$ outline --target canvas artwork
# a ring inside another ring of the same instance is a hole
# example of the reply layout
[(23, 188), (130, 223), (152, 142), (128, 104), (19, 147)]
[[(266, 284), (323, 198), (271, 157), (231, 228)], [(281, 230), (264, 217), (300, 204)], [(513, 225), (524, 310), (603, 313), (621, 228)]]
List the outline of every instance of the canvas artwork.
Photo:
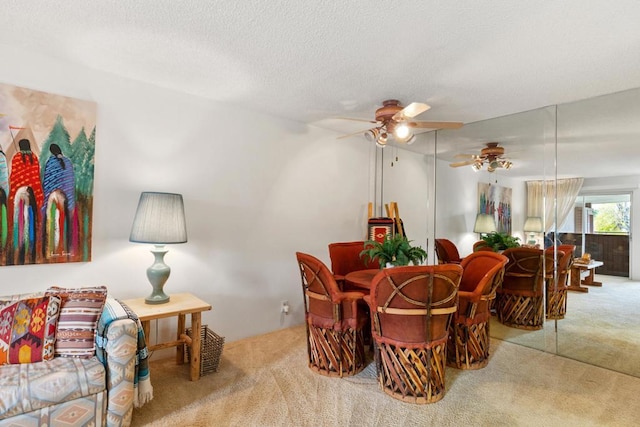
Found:
[(511, 206), (512, 188), (504, 187), (487, 183), (478, 183), (478, 192), (479, 198), (478, 213), (486, 213), (494, 216), (496, 223), (497, 231), (502, 233), (511, 234), (512, 229), (511, 220)]
[(91, 243), (96, 114), (96, 104), (92, 102), (0, 83), (0, 266), (91, 261)]

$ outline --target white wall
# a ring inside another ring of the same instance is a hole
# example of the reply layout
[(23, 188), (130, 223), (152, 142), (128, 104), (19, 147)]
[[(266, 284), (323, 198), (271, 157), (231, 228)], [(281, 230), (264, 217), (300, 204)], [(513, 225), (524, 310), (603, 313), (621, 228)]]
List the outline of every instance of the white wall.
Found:
[[(42, 290), (50, 285), (75, 286), (105, 283), (113, 296), (124, 299), (145, 296), (152, 291), (144, 272), (154, 259), (146, 246), (127, 241), (140, 192), (150, 190), (182, 193), (184, 197), (189, 239), (187, 244), (170, 246), (166, 259), (173, 272), (165, 287), (166, 293), (191, 292), (213, 305), (213, 310), (203, 314), (203, 322), (230, 341), (303, 322), (301, 285), (294, 252), (308, 252), (328, 263), (327, 243), (361, 239), (366, 231), (366, 209), (370, 193), (370, 145), (358, 140), (337, 141), (330, 132), (192, 96), (117, 77), (6, 47), (0, 75), (1, 82), (68, 96), (92, 100), (98, 104), (93, 230), (93, 261), (86, 263), (0, 267), (0, 294)], [(161, 335), (172, 334), (172, 322), (164, 321), (158, 326)], [(289, 316), (280, 315), (280, 301), (289, 300), (291, 309)]]

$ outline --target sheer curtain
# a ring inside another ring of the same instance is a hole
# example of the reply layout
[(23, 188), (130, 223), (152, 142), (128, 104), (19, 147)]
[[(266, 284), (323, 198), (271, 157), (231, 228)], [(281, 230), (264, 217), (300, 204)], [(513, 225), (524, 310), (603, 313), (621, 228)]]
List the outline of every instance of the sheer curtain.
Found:
[(554, 189), (554, 181), (527, 181), (527, 208), (528, 216), (533, 217), (541, 217), (544, 221), (545, 233), (550, 230), (554, 223), (554, 208), (553, 197), (556, 196), (557, 204), (557, 225), (563, 224), (568, 215), (572, 211), (576, 199), (583, 184), (584, 178), (570, 178), (568, 179), (558, 179)]

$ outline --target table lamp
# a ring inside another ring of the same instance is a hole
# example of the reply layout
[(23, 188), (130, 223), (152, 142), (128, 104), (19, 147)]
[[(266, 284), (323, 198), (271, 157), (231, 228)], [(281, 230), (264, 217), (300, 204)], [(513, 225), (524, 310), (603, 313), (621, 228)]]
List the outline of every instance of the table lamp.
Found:
[(537, 244), (535, 234), (543, 231), (542, 219), (539, 217), (527, 217), (523, 227), (523, 231), (530, 233), (529, 239), (527, 244), (532, 245)]
[(497, 230), (494, 216), (489, 214), (483, 213), (479, 213), (476, 217), (473, 231), (480, 234), (481, 239), (482, 238), (482, 234), (486, 234), (494, 232)]
[(151, 251), (155, 258), (154, 262), (147, 270), (147, 276), (154, 291), (144, 300), (148, 304), (161, 304), (169, 302), (170, 297), (164, 293), (163, 288), (170, 274), (170, 267), (165, 264), (163, 256), (167, 253), (164, 244), (187, 243), (187, 234), (182, 195), (170, 193), (150, 192), (142, 192), (140, 197), (129, 240), (138, 243), (150, 243), (155, 246)]

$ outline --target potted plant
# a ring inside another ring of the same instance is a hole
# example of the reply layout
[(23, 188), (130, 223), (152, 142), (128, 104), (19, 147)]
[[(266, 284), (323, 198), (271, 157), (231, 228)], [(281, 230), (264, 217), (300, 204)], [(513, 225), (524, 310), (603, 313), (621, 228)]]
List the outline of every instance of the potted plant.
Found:
[(516, 247), (520, 247), (519, 237), (515, 237), (506, 233), (496, 232), (489, 233), (482, 236), (482, 240), (492, 247), (494, 251), (501, 251), (509, 248)]
[(425, 250), (418, 246), (412, 246), (406, 237), (397, 234), (394, 236), (386, 235), (383, 242), (367, 240), (364, 245), (364, 250), (360, 253), (360, 257), (368, 261), (376, 260), (379, 262), (380, 268), (394, 266), (406, 266), (411, 262), (415, 265), (421, 264), (426, 258), (427, 254)]

